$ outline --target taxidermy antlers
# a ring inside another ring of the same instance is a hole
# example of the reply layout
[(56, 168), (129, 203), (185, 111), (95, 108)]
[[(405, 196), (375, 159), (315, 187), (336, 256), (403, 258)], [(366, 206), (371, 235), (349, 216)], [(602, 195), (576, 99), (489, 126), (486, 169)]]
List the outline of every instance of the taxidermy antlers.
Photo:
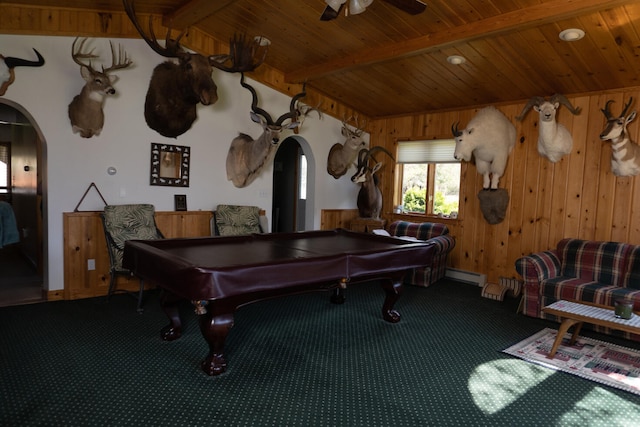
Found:
[(343, 120), (341, 132), (346, 139), (343, 144), (337, 143), (332, 146), (329, 153), (327, 161), (327, 172), (336, 179), (344, 175), (355, 161), (359, 151), (364, 148), (366, 144), (362, 136), (364, 125), (360, 126), (357, 117), (355, 118), (356, 130), (351, 130), (347, 125), (347, 120)]
[(632, 141), (629, 137), (627, 130), (627, 125), (636, 118), (636, 110), (632, 111), (629, 115), (626, 115), (628, 110), (634, 98), (630, 97), (629, 102), (624, 107), (620, 116), (614, 117), (610, 112), (610, 104), (615, 101), (611, 100), (607, 101), (604, 109), (601, 109), (607, 120), (606, 125), (600, 135), (600, 139), (604, 141), (609, 140), (612, 148), (611, 167), (613, 174), (617, 176), (634, 176), (640, 174), (640, 146)]
[[(245, 187), (252, 183), (258, 175), (278, 146), (280, 135), (283, 130), (296, 128), (299, 124), (298, 120), (301, 113), (297, 104), (299, 99), (306, 95), (304, 84), (301, 93), (295, 94), (290, 103), (290, 110), (275, 120), (264, 110), (258, 107), (258, 99), (255, 89), (244, 81), (244, 74), (242, 74), (241, 85), (252, 93), (251, 119), (262, 126), (263, 132), (258, 139), (254, 139), (248, 135), (241, 133), (232, 141), (226, 160), (227, 179), (233, 182), (234, 186), (241, 188)], [(289, 123), (283, 124), (289, 118)]]
[(580, 111), (580, 107), (575, 108), (566, 97), (560, 94), (554, 94), (548, 101), (541, 97), (537, 96), (530, 99), (523, 109), (521, 113), (516, 119), (521, 121), (532, 106), (539, 115), (539, 126), (538, 149), (539, 154), (547, 158), (554, 163), (560, 160), (565, 154), (569, 154), (572, 150), (573, 143), (571, 134), (564, 125), (557, 123), (555, 118), (557, 110), (561, 104), (567, 107), (572, 114), (577, 115)]
[(8, 88), (13, 82), (15, 79), (15, 75), (14, 68), (17, 66), (41, 67), (45, 63), (44, 59), (36, 49), (33, 49), (39, 59), (36, 61), (31, 61), (23, 59), (11, 57), (5, 57), (0, 54), (0, 96), (3, 96)]
[[(378, 186), (379, 179), (375, 174), (381, 167), (384, 164), (376, 161), (373, 155), (380, 151), (385, 153), (395, 160), (392, 154), (382, 147), (378, 146), (369, 150), (365, 149), (361, 149), (358, 154), (357, 165), (357, 171), (351, 178), (352, 182), (362, 184), (356, 200), (360, 218), (368, 218), (379, 219), (382, 206), (382, 193)], [(372, 168), (369, 167), (369, 160), (376, 162)]]
[(214, 55), (207, 57), (197, 53), (190, 53), (182, 49), (179, 43), (186, 30), (182, 31), (175, 40), (170, 38), (171, 28), (167, 31), (164, 47), (159, 44), (154, 33), (151, 16), (149, 20), (149, 36), (145, 32), (135, 16), (133, 0), (123, 0), (126, 13), (142, 38), (155, 52), (164, 57), (177, 59), (178, 63), (167, 61), (157, 66), (153, 72), (146, 97), (144, 112), (148, 126), (164, 136), (174, 138), (188, 131), (197, 117), (196, 106), (199, 102), (205, 105), (214, 104), (218, 98), (216, 85), (212, 78), (212, 71), (214, 67), (223, 71), (232, 72), (252, 71), (263, 62), (269, 45), (261, 37), (248, 42), (242, 37), (234, 36), (230, 43), (230, 53), (226, 55)]
[[(117, 56), (111, 41), (110, 43), (112, 59), (112, 65), (107, 68), (102, 67), (102, 71), (95, 70), (91, 64), (91, 60), (99, 57), (93, 54), (93, 50), (87, 53), (82, 52), (86, 39), (82, 39), (77, 47), (78, 37), (72, 43), (72, 58), (80, 67), (82, 77), (86, 82), (80, 94), (74, 97), (68, 108), (68, 113), (74, 133), (78, 133), (85, 138), (100, 135), (104, 122), (103, 106), (107, 95), (112, 95), (116, 93), (113, 84), (118, 78), (108, 72), (129, 67), (132, 62), (120, 45)], [(88, 64), (81, 62), (88, 59)]]

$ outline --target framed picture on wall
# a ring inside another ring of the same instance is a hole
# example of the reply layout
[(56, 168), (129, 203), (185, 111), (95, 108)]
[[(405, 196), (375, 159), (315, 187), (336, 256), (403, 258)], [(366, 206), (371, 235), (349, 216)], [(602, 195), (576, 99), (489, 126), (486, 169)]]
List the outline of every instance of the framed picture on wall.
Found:
[(166, 144), (151, 143), (151, 150), (150, 185), (184, 187), (189, 187), (190, 147)]
[(186, 211), (187, 209), (187, 200), (186, 195), (174, 195), (174, 201), (175, 211)]

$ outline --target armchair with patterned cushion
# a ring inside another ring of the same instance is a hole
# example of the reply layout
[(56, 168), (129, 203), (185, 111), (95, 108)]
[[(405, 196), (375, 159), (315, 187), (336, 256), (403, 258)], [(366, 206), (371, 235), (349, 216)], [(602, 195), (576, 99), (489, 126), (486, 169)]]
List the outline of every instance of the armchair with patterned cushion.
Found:
[(211, 230), (213, 235), (218, 236), (226, 236), (243, 235), (268, 232), (268, 222), (266, 217), (261, 209), (255, 206), (247, 206), (219, 204), (212, 218)]
[[(132, 272), (122, 267), (122, 260), (124, 245), (127, 240), (152, 240), (165, 238), (157, 227), (155, 220), (155, 207), (150, 204), (130, 204), (126, 205), (107, 205), (101, 215), (110, 261), (110, 280), (107, 300), (113, 293), (129, 291), (116, 289), (117, 275), (132, 277)], [(141, 313), (143, 298), (144, 284), (141, 279), (138, 297), (137, 311)]]

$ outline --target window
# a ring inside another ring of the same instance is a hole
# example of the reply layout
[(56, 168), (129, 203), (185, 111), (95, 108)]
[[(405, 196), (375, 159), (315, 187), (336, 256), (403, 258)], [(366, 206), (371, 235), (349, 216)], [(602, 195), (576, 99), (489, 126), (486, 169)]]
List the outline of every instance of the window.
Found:
[(439, 139), (437, 140), (409, 141), (398, 141), (398, 154), (397, 158), (398, 176), (397, 187), (395, 193), (396, 205), (402, 205), (403, 212), (414, 213), (422, 213), (428, 215), (449, 215), (453, 212), (458, 212), (460, 187), (460, 162), (454, 159), (455, 139)]

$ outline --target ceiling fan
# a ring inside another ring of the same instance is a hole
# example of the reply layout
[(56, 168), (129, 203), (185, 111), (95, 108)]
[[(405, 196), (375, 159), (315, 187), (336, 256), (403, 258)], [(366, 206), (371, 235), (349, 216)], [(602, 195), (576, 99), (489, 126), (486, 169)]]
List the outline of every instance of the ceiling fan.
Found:
[[(372, 0), (324, 0), (327, 5), (323, 13), (320, 18), (323, 21), (327, 21), (336, 19), (346, 4), (347, 4), (347, 8), (346, 13), (352, 15), (359, 14), (365, 11), (368, 6), (374, 1)], [(411, 15), (416, 15), (423, 12), (426, 8), (426, 4), (419, 0), (382, 0)]]

